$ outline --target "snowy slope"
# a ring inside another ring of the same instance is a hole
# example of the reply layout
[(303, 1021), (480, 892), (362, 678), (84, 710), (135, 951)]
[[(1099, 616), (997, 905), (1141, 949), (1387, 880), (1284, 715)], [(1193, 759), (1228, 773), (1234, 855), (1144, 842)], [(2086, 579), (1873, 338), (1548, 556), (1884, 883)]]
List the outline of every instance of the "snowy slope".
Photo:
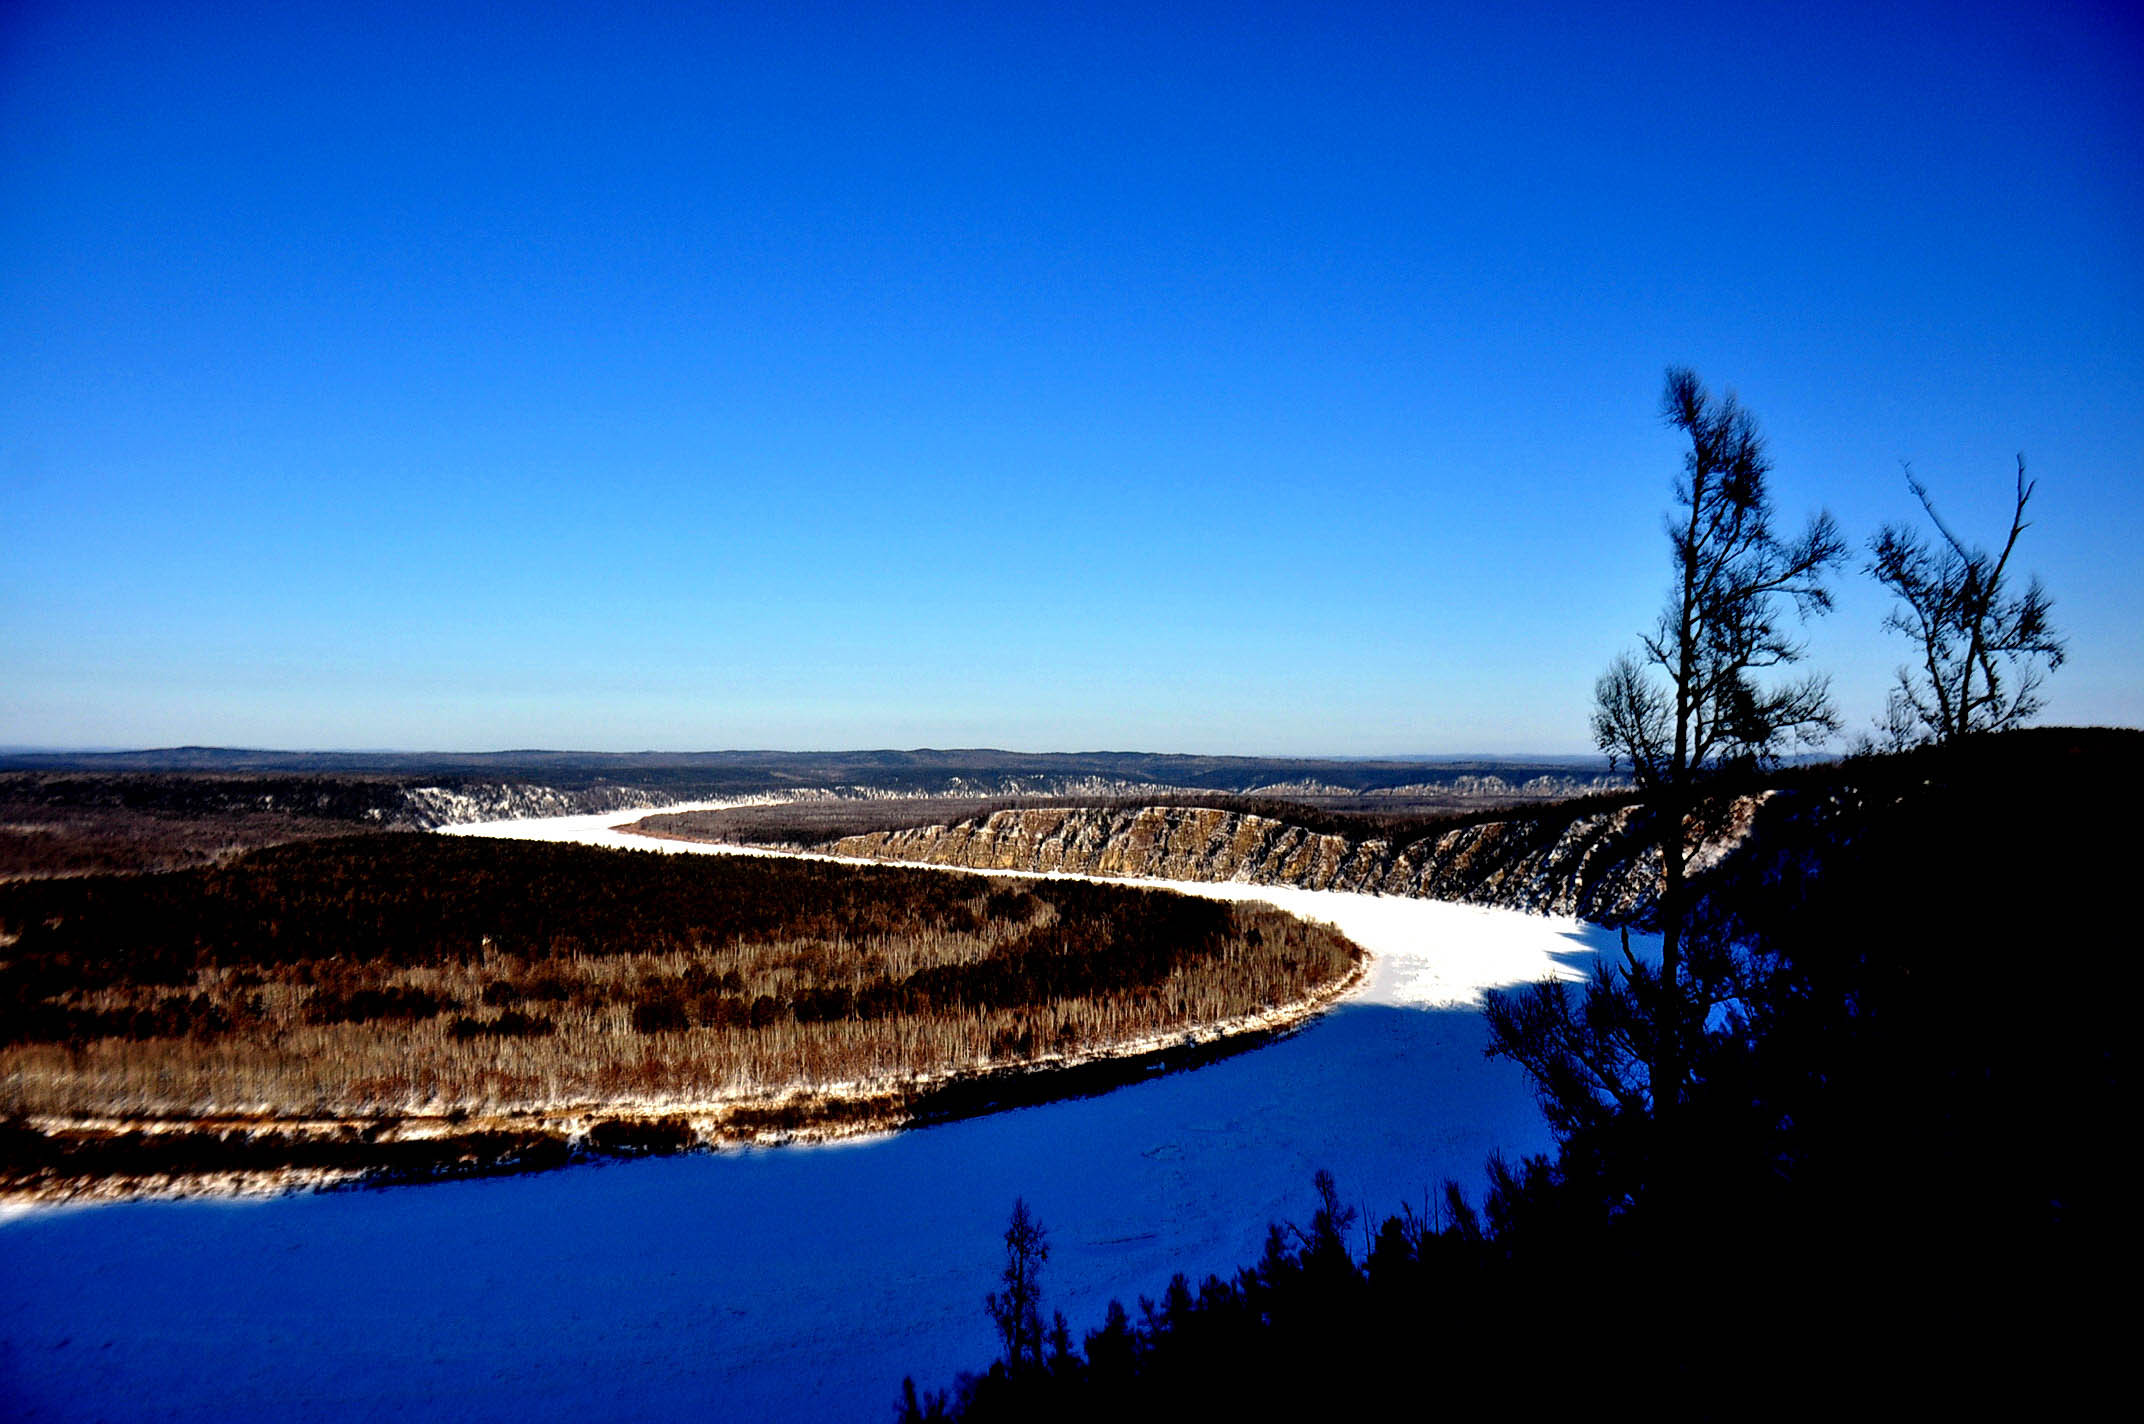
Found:
[[(1611, 936), (1574, 922), (1415, 900), (1227, 884), (1181, 884), (1187, 893), (1261, 899), (1337, 925), (1378, 957), (1361, 991), (1295, 1036), (1217, 1064), (1110, 1093), (841, 1146), (793, 1147), (577, 1168), (541, 1176), (292, 1198), (261, 1204), (142, 1204), (33, 1212), (0, 1226), (0, 1398), (21, 1419), (669, 1419), (721, 1411), (742, 1418), (884, 1417), (905, 1372), (932, 1387), (988, 1360), (993, 1342), (981, 1301), (1000, 1263), (999, 1235), (1015, 1195), (1026, 1197), (1051, 1234), (1045, 1300), (1083, 1329), (1098, 1324), (1108, 1298), (1158, 1294), (1173, 1271), (1225, 1273), (1256, 1258), (1269, 1219), (1309, 1217), (1311, 1173), (1324, 1166), (1368, 1218), (1417, 1203), (1447, 1175), (1473, 1185), (1488, 1153), (1544, 1151), (1550, 1142), (1520, 1073), (1480, 1055), (1486, 1036), (1472, 1004), (1482, 988), (1582, 970)], [(453, 830), (694, 851), (712, 848), (623, 837), (617, 813)]]

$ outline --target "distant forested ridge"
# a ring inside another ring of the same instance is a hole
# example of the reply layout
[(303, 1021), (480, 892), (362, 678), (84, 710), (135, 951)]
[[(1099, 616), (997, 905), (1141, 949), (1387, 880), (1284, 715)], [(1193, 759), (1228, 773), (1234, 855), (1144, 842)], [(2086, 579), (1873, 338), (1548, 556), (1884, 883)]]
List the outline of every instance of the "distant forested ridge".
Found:
[(0, 878), (180, 868), (214, 862), (247, 849), (356, 831), (409, 830), (480, 821), (660, 808), (686, 801), (774, 800), (797, 805), (852, 805), (918, 798), (966, 806), (1010, 799), (1071, 798), (1088, 805), (1132, 796), (1252, 793), (1355, 818), (1519, 804), (1582, 792), (1612, 782), (1599, 764), (1586, 762), (1344, 761), (1166, 756), (1136, 753), (1027, 754), (985, 750), (828, 753), (747, 752), (611, 754), (529, 751), (474, 754), (314, 753), (179, 748), (145, 752), (0, 754)]
[(122, 752), (0, 752), (0, 771), (392, 777), (407, 784), (519, 781), (574, 791), (606, 784), (672, 790), (693, 796), (746, 795), (790, 789), (850, 788), (897, 794), (1062, 794), (1122, 787), (1163, 787), (1236, 793), (1337, 795), (1443, 789), (1515, 791), (1526, 795), (1566, 795), (1614, 782), (1600, 758), (1507, 758), (1338, 759), (1207, 756), (1130, 752), (1027, 753), (988, 749), (927, 749), (838, 752), (729, 751), (682, 753), (599, 753), (531, 750), (475, 753), (297, 752), (194, 747)]

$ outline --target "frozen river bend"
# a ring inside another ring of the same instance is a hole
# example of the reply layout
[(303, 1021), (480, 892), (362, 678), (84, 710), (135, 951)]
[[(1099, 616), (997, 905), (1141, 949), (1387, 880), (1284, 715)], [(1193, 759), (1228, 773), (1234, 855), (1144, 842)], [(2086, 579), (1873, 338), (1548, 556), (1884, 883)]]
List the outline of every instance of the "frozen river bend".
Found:
[[(1474, 1188), (1489, 1154), (1545, 1151), (1550, 1141), (1521, 1072), (1482, 1057), (1481, 989), (1585, 972), (1614, 935), (1576, 922), (1418, 900), (1232, 884), (1173, 884), (1185, 893), (1260, 900), (1337, 926), (1376, 956), (1363, 987), (1298, 1034), (1196, 1070), (1081, 1099), (841, 1145), (775, 1148), (576, 1168), (535, 1176), (233, 1203), (142, 1204), (35, 1211), (0, 1225), (0, 1412), (23, 1419), (598, 1419), (886, 1417), (904, 1374), (931, 1388), (990, 1360), (994, 1339), (981, 1305), (1001, 1263), (1000, 1233), (1015, 1196), (1025, 1196), (1050, 1233), (1044, 1308), (1063, 1309), (1077, 1334), (1098, 1325), (1109, 1298), (1159, 1294), (1173, 1272), (1228, 1274), (1257, 1258), (1269, 1220), (1309, 1218), (1312, 1172), (1325, 1167), (1369, 1220), (1421, 1201), (1447, 1175)], [(616, 828), (644, 811), (455, 829), (693, 853), (716, 848), (633, 838)]]

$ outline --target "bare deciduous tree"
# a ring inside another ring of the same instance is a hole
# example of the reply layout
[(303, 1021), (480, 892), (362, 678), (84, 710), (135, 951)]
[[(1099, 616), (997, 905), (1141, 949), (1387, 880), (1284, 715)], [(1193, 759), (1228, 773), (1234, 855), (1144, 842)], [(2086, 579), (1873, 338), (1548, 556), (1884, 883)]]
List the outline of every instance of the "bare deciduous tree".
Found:
[(1999, 554), (1967, 545), (1938, 514), (1927, 487), (1907, 470), (1907, 482), (1936, 531), (1936, 539), (1901, 524), (1887, 524), (1871, 541), (1867, 570), (1900, 599), (1883, 624), (1915, 641), (1919, 667), (1902, 667), (1887, 706), (1886, 730), (1894, 748), (1925, 741), (1944, 742), (1975, 733), (2002, 730), (2028, 721), (2042, 707), (2036, 692), (2048, 672), (2062, 665), (2067, 648), (2048, 620), (2051, 603), (2036, 575), (2015, 598), (2008, 594), (2009, 563), (2026, 524), (2023, 514), (2036, 486), (2026, 480), (2024, 455), (2019, 454), (2013, 521)]

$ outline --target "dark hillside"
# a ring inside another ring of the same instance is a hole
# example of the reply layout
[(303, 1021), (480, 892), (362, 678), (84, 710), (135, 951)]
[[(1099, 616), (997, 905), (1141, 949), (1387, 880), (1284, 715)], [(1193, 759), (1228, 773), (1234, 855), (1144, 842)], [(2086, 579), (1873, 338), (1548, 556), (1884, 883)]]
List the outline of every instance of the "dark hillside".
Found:
[[(1723, 863), (1707, 885), (1705, 932), (1737, 953), (1742, 994), (1714, 1014), (1676, 1127), (1665, 1131), (1642, 1101), (1569, 1117), (1556, 1158), (1492, 1165), (1486, 1189), (1354, 1229), (1329, 1197), (1299, 1233), (1278, 1230), (1262, 1261), (1088, 1326), (1083, 1349), (1068, 1331), (1037, 1362), (971, 1379), (963, 1392), (968, 1418), (1152, 1418), (1199, 1410), (1348, 1409), (1397, 1398), (1520, 1415), (1621, 1405), (1666, 1418), (1776, 1417), (1815, 1410), (2067, 1414), (2095, 1407), (2120, 1382), (2122, 1299), (2136, 1255), (2133, 1193), (2122, 1131), (2137, 1087), (2125, 970), (2136, 931), (2119, 896), (2144, 844), (2127, 813), (2144, 787), (2144, 732), (2048, 729), (1788, 774), (1761, 852)], [(1316, 1372), (1274, 1369), (1274, 1361), (1326, 1361)]]
[(57, 875), (166, 870), (211, 863), (250, 849), (294, 841), (386, 829), (402, 809), (403, 783), (386, 776), (314, 776), (285, 773), (207, 775), (171, 772), (0, 771), (0, 881)]

